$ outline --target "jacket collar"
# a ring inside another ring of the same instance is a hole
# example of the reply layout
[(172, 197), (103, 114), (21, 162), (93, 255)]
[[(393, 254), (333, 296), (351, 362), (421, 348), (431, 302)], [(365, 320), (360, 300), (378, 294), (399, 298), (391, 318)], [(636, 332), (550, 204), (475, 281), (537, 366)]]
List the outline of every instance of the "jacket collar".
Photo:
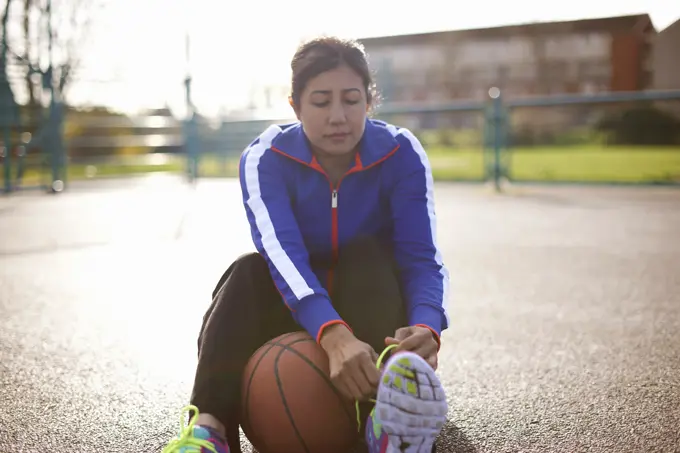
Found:
[[(360, 148), (357, 160), (357, 165), (364, 167), (370, 166), (384, 159), (399, 146), (397, 141), (384, 122), (367, 118), (364, 133), (360, 141)], [(277, 151), (295, 160), (308, 165), (315, 166), (316, 160), (312, 153), (306, 136), (300, 122), (280, 126), (282, 131), (273, 141), (271, 147)]]

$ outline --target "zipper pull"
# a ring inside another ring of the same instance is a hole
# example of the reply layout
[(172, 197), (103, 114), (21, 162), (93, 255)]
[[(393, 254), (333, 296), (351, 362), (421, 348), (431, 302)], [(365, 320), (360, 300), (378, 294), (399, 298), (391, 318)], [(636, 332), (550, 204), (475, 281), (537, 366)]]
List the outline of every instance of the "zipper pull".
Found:
[(332, 195), (332, 208), (337, 208), (338, 204), (338, 194), (337, 190), (333, 190)]

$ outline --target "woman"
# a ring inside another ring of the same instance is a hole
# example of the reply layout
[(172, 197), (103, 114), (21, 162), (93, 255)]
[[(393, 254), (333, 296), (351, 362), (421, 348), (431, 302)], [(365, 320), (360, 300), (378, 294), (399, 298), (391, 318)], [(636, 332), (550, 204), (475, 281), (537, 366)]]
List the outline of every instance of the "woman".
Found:
[[(239, 451), (238, 420), (242, 370), (253, 352), (270, 339), (287, 332), (306, 330), (328, 354), (332, 381), (344, 395), (371, 408), (370, 400), (376, 397), (375, 408), (366, 420), (365, 436), (371, 452), (398, 451), (429, 452), (445, 420), (447, 408), (445, 395), (435, 375), (440, 332), (449, 326), (444, 306), (448, 276), (435, 242), (436, 236), (432, 178), (426, 154), (417, 139), (407, 130), (366, 118), (374, 98), (368, 62), (360, 44), (335, 38), (319, 38), (303, 44), (293, 57), (291, 103), (299, 122), (267, 128), (243, 153), (239, 167), (244, 206), (258, 253), (242, 256), (228, 268), (216, 288), (199, 337), (199, 358), (189, 412), (195, 413), (189, 426), (165, 448), (169, 452), (197, 451), (218, 453)], [(403, 365), (431, 378), (408, 387), (411, 392), (384, 383), (382, 378), (399, 372)], [(389, 345), (399, 352), (399, 363), (393, 356), (381, 371), (376, 366), (377, 355)], [(395, 393), (402, 393), (413, 417), (399, 417), (400, 408), (394, 405)], [(416, 444), (404, 451), (406, 437)]]

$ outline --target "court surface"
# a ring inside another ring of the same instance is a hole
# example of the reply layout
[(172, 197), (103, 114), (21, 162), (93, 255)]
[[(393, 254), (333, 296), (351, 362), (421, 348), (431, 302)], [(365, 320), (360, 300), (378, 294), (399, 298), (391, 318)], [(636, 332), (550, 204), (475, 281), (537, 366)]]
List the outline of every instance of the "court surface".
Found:
[[(440, 371), (450, 402), (449, 422), (440, 441), (440, 452), (680, 452), (680, 189), (640, 188), (518, 187), (499, 197), (482, 186), (439, 184), (437, 188), (438, 237), (451, 273), (452, 328), (444, 334)], [(216, 280), (235, 257), (253, 249), (235, 180), (205, 180), (192, 189), (174, 177), (153, 177), (78, 184), (62, 195), (21, 194), (0, 198), (0, 453), (92, 452), (113, 453), (159, 452), (178, 427), (179, 411), (189, 397), (196, 358), (196, 334)]]

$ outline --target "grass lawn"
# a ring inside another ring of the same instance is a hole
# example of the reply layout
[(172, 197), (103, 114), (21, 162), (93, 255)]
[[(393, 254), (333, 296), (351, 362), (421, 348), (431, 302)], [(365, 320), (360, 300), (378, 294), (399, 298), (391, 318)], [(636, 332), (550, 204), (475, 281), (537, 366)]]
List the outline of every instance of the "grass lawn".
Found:
[[(126, 164), (123, 162), (115, 164), (90, 165), (78, 164), (73, 164), (68, 167), (67, 180), (81, 180), (91, 178), (95, 178), (117, 176), (126, 176), (156, 172), (169, 172), (178, 173), (184, 171), (184, 164), (179, 160), (161, 164)], [(28, 186), (49, 185), (51, 180), (50, 168), (41, 168), (37, 166), (30, 166), (25, 169), (22, 181), (22, 186)], [(0, 178), (2, 182), (0, 186), (4, 186), (4, 168), (0, 166)], [(16, 173), (16, 169), (12, 169), (12, 175)]]
[[(680, 182), (680, 148), (624, 147), (592, 147), (554, 147), (514, 148), (504, 155), (503, 159), (513, 180), (585, 182), (619, 182), (648, 183)], [(481, 149), (457, 149), (435, 147), (427, 149), (436, 180), (482, 180), (485, 172), (484, 154)], [(68, 167), (68, 180), (160, 172), (183, 173), (185, 168), (184, 158), (179, 157), (151, 160), (145, 163), (137, 160), (128, 160), (122, 156), (113, 163), (102, 163), (94, 165), (73, 164)], [(204, 177), (233, 177), (237, 175), (237, 160), (232, 157), (226, 159), (216, 155), (204, 155), (200, 162), (200, 174)], [(42, 171), (36, 166), (28, 166), (25, 172), (22, 185), (29, 186), (49, 182), (49, 170)], [(0, 179), (5, 168), (0, 167)]]
[[(542, 147), (540, 148), (514, 148), (502, 158), (507, 163), (510, 177), (515, 180), (610, 182), (680, 182), (680, 148), (614, 147)], [(484, 154), (481, 149), (468, 149), (430, 148), (428, 152), (435, 180), (483, 180), (485, 172)], [(235, 176), (237, 172), (237, 161), (233, 159), (222, 159), (214, 155), (204, 157), (199, 168), (204, 177), (226, 176)]]
[[(633, 183), (650, 182), (680, 182), (680, 148), (642, 147), (555, 147), (513, 148), (503, 156), (510, 178), (514, 180), (548, 181), (603, 182)], [(482, 178), (484, 166), (483, 153), (479, 150), (454, 150), (443, 148), (432, 148), (429, 152), (435, 178), (443, 180)]]
[(527, 180), (609, 182), (680, 182), (680, 148), (628, 147), (620, 147), (608, 148), (594, 147), (582, 148), (558, 148), (518, 149), (509, 155), (509, 166), (511, 178), (518, 180)]

